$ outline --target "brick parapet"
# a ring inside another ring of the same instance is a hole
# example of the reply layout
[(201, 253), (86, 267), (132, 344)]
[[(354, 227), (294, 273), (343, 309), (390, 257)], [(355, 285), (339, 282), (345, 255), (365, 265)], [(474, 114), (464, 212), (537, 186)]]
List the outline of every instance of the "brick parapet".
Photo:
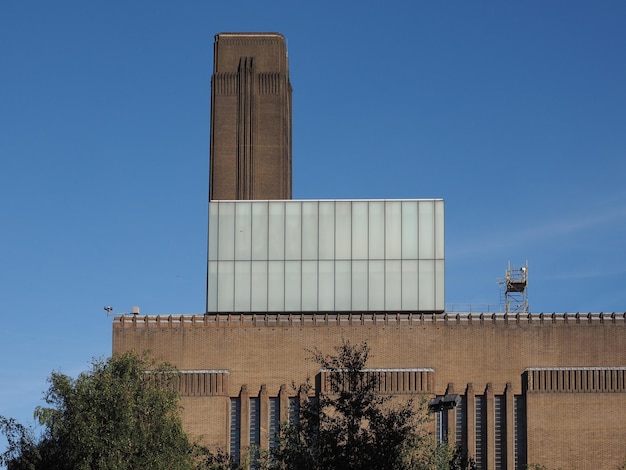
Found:
[(472, 381), (478, 390), (491, 381), (495, 389), (503, 389), (510, 381), (516, 394), (522, 392), (522, 373), (529, 368), (554, 367), (610, 367), (626, 365), (626, 315), (614, 313), (527, 315), (483, 315), (469, 314), (441, 315), (404, 313), (372, 315), (319, 313), (315, 314), (265, 314), (125, 316), (115, 318), (113, 325), (113, 354), (133, 349), (151, 351), (158, 360), (166, 360), (182, 370), (224, 369), (231, 371), (228, 380), (229, 395), (233, 397), (244, 383), (256, 388), (265, 382), (274, 394), (282, 384), (299, 383), (319, 372), (307, 351), (316, 348), (327, 354), (345, 338), (353, 342), (367, 341), (372, 351), (369, 367), (380, 369), (434, 368), (436, 378), (433, 390), (436, 394), (444, 393), (447, 382), (466, 384)]
[(505, 314), (491, 313), (487, 314), (467, 313), (442, 314), (420, 313), (324, 313), (243, 313), (221, 314), (166, 315), (144, 316), (134, 315), (119, 316), (114, 319), (113, 328), (121, 328), (153, 326), (165, 328), (183, 326), (212, 327), (254, 327), (269, 326), (273, 327), (304, 326), (327, 326), (332, 325), (343, 326), (373, 324), (390, 325), (444, 324), (509, 324), (547, 324), (622, 323), (626, 324), (626, 313), (573, 313)]

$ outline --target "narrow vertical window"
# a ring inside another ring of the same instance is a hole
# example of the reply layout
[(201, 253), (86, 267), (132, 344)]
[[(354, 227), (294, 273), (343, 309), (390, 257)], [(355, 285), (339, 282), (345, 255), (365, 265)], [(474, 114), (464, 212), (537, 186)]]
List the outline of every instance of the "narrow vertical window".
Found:
[(524, 396), (518, 395), (514, 397), (514, 434), (515, 456), (515, 470), (522, 470), (526, 468), (526, 424), (525, 416), (526, 414)]
[(289, 397), (289, 414), (288, 412), (289, 419), (289, 424), (298, 426), (299, 420), (300, 406), (298, 397)]
[(279, 437), (280, 413), (280, 401), (278, 397), (274, 398), (269, 398), (269, 448), (275, 448), (278, 444)]
[(448, 415), (447, 410), (436, 411), (436, 444), (438, 445), (443, 443), (447, 441), (447, 417)]
[(466, 446), (465, 442), (466, 438), (466, 431), (467, 421), (466, 412), (467, 408), (466, 401), (466, 397), (463, 397), (461, 402), (456, 408), (456, 424), (455, 422), (456, 430), (456, 439), (455, 446), (464, 450), (466, 450)]
[(239, 462), (240, 458), (240, 433), (241, 413), (240, 398), (231, 398), (230, 401), (230, 447), (229, 447), (231, 459), (235, 462)]
[(250, 469), (253, 470), (257, 468), (259, 455), (260, 441), (260, 400), (257, 396), (253, 398), (250, 398), (250, 427), (249, 425), (250, 433)]
[(496, 395), (494, 398), (494, 409), (495, 413), (494, 428), (495, 466), (495, 470), (501, 470), (506, 468), (506, 418), (505, 397), (502, 395)]
[(486, 469), (486, 446), (487, 442), (486, 429), (486, 403), (485, 396), (475, 396), (475, 430), (476, 450), (475, 461), (477, 470), (482, 470)]
[(250, 398), (250, 445), (259, 447), (260, 443), (260, 407), (259, 398), (255, 397), (256, 398)]

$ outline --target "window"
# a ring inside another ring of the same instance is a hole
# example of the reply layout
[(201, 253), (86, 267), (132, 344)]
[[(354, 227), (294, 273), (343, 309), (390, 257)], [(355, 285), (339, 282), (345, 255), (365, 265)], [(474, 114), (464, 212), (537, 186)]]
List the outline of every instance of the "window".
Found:
[(526, 415), (524, 396), (518, 395), (514, 397), (514, 434), (515, 456), (515, 470), (522, 470), (526, 468), (526, 436), (525, 413)]
[(239, 462), (240, 456), (240, 434), (241, 412), (240, 398), (231, 398), (230, 403), (230, 456), (235, 462)]
[(279, 439), (280, 413), (280, 402), (279, 398), (269, 398), (269, 447), (272, 448), (277, 447)]
[(500, 470), (506, 468), (506, 414), (505, 397), (502, 395), (496, 395), (494, 398), (494, 408), (495, 414), (494, 429), (495, 437), (494, 441), (495, 447), (495, 469)]
[(486, 429), (486, 396), (475, 396), (475, 429), (476, 451), (475, 459), (477, 470), (483, 470), (487, 467), (486, 456), (486, 446), (487, 442)]
[(251, 462), (250, 469), (256, 469), (258, 463), (260, 443), (260, 401), (259, 397), (249, 398), (250, 410), (250, 454)]

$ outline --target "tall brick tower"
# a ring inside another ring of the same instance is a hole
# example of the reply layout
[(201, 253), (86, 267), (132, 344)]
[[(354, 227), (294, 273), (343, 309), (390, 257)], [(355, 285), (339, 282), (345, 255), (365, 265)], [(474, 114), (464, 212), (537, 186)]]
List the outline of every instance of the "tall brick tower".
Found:
[(220, 33), (215, 36), (214, 49), (214, 72), (212, 78), (210, 169), (210, 200), (275, 199), (291, 199), (291, 88), (289, 77), (286, 43), (284, 37), (277, 33)]

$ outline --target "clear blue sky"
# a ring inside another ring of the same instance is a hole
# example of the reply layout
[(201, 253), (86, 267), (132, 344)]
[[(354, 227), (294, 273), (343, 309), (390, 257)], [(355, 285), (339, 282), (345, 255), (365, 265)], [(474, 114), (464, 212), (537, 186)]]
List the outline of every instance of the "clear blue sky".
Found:
[(529, 295), (532, 312), (626, 311), (626, 1), (425, 2), (317, 1), (189, 1), (181, 2), (72, 1), (1, 2), (0, 13), (0, 413), (29, 422), (53, 369), (76, 375), (92, 358), (111, 354), (111, 322), (102, 306), (124, 313), (137, 304), (145, 314), (203, 313), (205, 296), (209, 128), (213, 35), (223, 31), (277, 31), (287, 37), (293, 90), (293, 185), (295, 198), (444, 198), (446, 202), (446, 303), (498, 304), (497, 278), (503, 276), (508, 259), (517, 264), (530, 260)]

